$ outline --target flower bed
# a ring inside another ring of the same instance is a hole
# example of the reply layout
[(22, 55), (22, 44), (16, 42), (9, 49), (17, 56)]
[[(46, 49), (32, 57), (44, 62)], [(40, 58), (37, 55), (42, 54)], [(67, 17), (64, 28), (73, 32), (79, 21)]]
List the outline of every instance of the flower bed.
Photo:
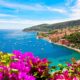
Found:
[(59, 70), (55, 72), (52, 74), (49, 73), (51, 70), (57, 68), (54, 66), (51, 68), (49, 68), (49, 63), (47, 59), (41, 59), (38, 57), (34, 57), (34, 55), (32, 53), (28, 52), (27, 52), (23, 54), (19, 51), (15, 51), (17, 50), (13, 51), (13, 54), (9, 54), (0, 52), (0, 80), (80, 80), (80, 63), (75, 62), (75, 61), (71, 64), (68, 63), (66, 66), (64, 66), (60, 64), (57, 66), (59, 66)]

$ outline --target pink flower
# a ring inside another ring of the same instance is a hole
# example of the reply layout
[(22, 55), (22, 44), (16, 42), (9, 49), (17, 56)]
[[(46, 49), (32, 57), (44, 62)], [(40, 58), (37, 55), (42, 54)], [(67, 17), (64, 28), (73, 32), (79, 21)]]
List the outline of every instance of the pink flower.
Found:
[(27, 57), (34, 58), (34, 56), (32, 52), (27, 52), (22, 55), (26, 58)]
[(79, 78), (75, 77), (74, 76), (73, 80), (79, 80)]
[(43, 63), (47, 63), (48, 61), (45, 57), (42, 61)]
[(0, 72), (0, 80), (4, 79), (3, 78), (3, 74), (4, 73)]
[(35, 80), (35, 77), (34, 76), (30, 76), (23, 72), (22, 72), (20, 73), (19, 74), (19, 79), (22, 80)]
[(67, 64), (68, 67), (72, 66), (72, 64), (68, 63)]
[(18, 50), (14, 50), (13, 53), (14, 54), (16, 58), (20, 58), (22, 56), (22, 52)]

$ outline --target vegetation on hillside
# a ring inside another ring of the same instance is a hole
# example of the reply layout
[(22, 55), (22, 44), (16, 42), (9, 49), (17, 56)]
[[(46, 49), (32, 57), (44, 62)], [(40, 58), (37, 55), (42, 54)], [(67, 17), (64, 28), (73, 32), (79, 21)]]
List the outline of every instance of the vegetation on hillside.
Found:
[(79, 27), (80, 25), (80, 20), (74, 20), (72, 21), (68, 21), (59, 23), (51, 24), (42, 24), (30, 27), (31, 28), (26, 28), (22, 31), (42, 31), (46, 32), (52, 30), (58, 29), (69, 28), (76, 27), (74, 26)]
[(68, 40), (69, 41), (74, 44), (74, 47), (80, 48), (80, 32), (76, 32), (74, 33), (73, 33), (69, 35), (64, 36), (64, 38)]

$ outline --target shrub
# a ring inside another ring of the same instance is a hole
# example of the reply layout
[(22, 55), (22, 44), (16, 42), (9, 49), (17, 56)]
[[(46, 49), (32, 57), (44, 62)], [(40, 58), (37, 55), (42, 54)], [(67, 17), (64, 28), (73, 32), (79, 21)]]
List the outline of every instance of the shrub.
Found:
[(72, 60), (73, 62), (72, 64), (68, 63), (66, 63), (68, 64), (64, 66), (61, 64), (58, 65), (59, 69), (58, 67), (59, 70), (56, 71), (52, 74), (50, 74), (50, 70), (55, 69), (56, 69), (56, 66), (54, 66), (51, 68), (49, 67), (49, 63), (47, 59), (41, 59), (38, 57), (34, 57), (34, 56), (31, 52), (27, 52), (23, 54), (19, 51), (15, 50), (14, 52), (13, 50), (13, 54), (8, 54), (0, 52), (0, 80), (80, 80), (80, 61), (75, 62), (77, 61), (73, 58)]

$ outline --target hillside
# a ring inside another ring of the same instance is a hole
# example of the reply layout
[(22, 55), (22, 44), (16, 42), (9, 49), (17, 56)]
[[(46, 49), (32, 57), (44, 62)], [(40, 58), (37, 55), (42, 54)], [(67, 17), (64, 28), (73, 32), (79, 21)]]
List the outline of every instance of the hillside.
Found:
[(48, 31), (56, 29), (60, 29), (69, 27), (69, 28), (73, 27), (77, 26), (76, 27), (80, 26), (80, 20), (71, 20), (73, 21), (68, 21), (59, 23), (51, 24), (42, 24), (30, 27), (31, 28), (26, 28), (22, 31)]

